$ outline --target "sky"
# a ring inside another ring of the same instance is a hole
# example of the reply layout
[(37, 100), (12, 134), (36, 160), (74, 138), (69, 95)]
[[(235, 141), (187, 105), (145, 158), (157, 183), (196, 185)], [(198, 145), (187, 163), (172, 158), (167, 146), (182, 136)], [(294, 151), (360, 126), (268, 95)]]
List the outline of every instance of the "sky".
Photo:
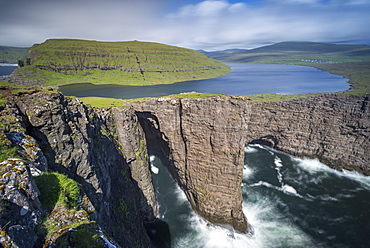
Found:
[(306, 41), (348, 44), (363, 44), (370, 45), (370, 0), (216, 0), (65, 0), (0, 0), (0, 45), (24, 47), (29, 47), (37, 43), (41, 43), (50, 38), (69, 38), (105, 41), (125, 41), (134, 40), (156, 42), (199, 50), (211, 51), (237, 48), (244, 49), (249, 49), (284, 41)]

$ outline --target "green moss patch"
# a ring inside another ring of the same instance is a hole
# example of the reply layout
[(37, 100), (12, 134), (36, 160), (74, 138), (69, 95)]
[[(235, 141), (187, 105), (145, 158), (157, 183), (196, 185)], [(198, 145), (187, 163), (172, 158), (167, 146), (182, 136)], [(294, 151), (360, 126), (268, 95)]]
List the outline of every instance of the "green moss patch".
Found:
[(96, 230), (97, 226), (94, 224), (84, 224), (72, 230), (65, 233), (56, 240), (55, 245), (56, 248), (72, 247), (77, 248), (87, 248), (87, 247), (91, 248), (106, 247), (103, 242)]
[(72, 208), (77, 206), (78, 201), (80, 197), (80, 191), (78, 185), (75, 181), (70, 179), (65, 175), (59, 173), (53, 172), (48, 172), (34, 178), (37, 185), (40, 191), (40, 195), (39, 198), (42, 204), (44, 209), (50, 210), (54, 209), (58, 205), (66, 206), (68, 208)]
[(9, 158), (18, 158), (19, 156), (17, 152), (18, 151), (18, 147), (14, 146), (8, 146), (0, 142), (0, 162), (1, 162)]

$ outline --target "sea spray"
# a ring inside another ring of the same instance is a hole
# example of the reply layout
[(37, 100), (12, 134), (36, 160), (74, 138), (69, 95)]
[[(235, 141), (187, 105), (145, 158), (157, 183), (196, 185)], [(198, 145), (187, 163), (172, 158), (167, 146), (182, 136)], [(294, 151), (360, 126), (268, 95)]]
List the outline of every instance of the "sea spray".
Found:
[[(315, 159), (294, 158), (259, 145), (253, 145), (246, 148), (246, 161), (243, 172), (242, 192), (244, 201), (243, 210), (254, 231), (254, 236), (237, 233), (231, 229), (212, 224), (193, 213), (185, 195), (175, 183), (166, 169), (157, 158), (151, 160), (155, 167), (159, 168), (159, 175), (153, 174), (154, 182), (159, 195), (158, 200), (160, 204), (160, 217), (169, 224), (171, 230), (172, 244), (174, 248), (185, 247), (195, 248), (242, 247), (256, 248), (315, 247), (368, 247), (370, 242), (367, 237), (370, 230), (366, 220), (370, 219), (370, 211), (368, 207), (369, 191), (369, 178), (354, 172), (333, 170)], [(171, 183), (164, 183), (167, 179)]]

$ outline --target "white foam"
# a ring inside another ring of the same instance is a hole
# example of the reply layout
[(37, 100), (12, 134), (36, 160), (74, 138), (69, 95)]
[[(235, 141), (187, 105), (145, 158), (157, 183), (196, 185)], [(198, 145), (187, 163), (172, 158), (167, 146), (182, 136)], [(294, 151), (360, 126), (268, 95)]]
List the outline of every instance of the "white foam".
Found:
[(295, 188), (289, 185), (283, 185), (282, 188), (283, 192), (287, 193), (296, 194), (297, 194), (297, 192)]
[(279, 157), (275, 156), (274, 160), (274, 164), (278, 167), (283, 167), (282, 161)]
[(265, 150), (267, 149), (263, 146), (259, 144), (250, 144), (246, 147), (253, 148), (255, 147)]
[(267, 182), (262, 181), (258, 181), (260, 182), (249, 185), (253, 187), (263, 186), (269, 188), (275, 189), (277, 190), (281, 190), (281, 188), (277, 186), (271, 184)]
[(266, 196), (257, 195), (258, 201), (254, 202), (248, 202), (244, 201), (243, 206), (243, 210), (249, 222), (254, 227), (254, 237), (250, 239), (248, 245), (242, 247), (262, 247), (260, 248), (269, 247), (311, 247), (312, 243), (309, 237), (297, 226), (292, 223), (285, 221), (282, 215), (281, 215), (276, 207), (279, 200), (276, 198), (272, 199)]
[(249, 145), (250, 146), (246, 146), (244, 149), (245, 153), (254, 153), (258, 151), (258, 150), (254, 148)]
[(319, 159), (315, 159), (305, 158), (307, 157), (301, 158), (291, 157), (292, 160), (297, 162), (300, 167), (304, 169), (311, 174), (324, 171), (327, 171), (334, 170), (332, 169), (326, 165), (320, 162)]
[(178, 187), (176, 183), (176, 187), (175, 191), (177, 199), (180, 203), (184, 203), (188, 201), (186, 196), (184, 192), (183, 193), (183, 189), (182, 191), (179, 186)]
[(286, 194), (297, 196), (301, 198), (303, 198), (302, 196), (298, 194), (297, 190), (293, 187), (289, 185), (285, 184), (280, 187), (273, 185), (267, 182), (262, 181), (258, 181), (260, 182), (249, 185), (252, 187), (256, 187), (263, 186), (267, 188), (276, 189), (274, 190), (280, 191)]
[(151, 170), (154, 174), (158, 174), (159, 172), (159, 168), (155, 166), (152, 164), (151, 165)]
[(154, 165), (154, 161), (156, 158), (156, 156), (152, 155), (150, 155), (150, 166), (152, 173), (157, 174), (159, 173), (159, 168)]
[[(368, 189), (370, 189), (370, 176), (366, 176), (358, 172), (354, 171), (349, 171), (344, 169), (341, 171), (334, 169), (331, 168), (317, 159), (303, 158), (299, 158), (291, 157), (292, 160), (297, 162), (298, 166), (305, 170), (306, 171), (311, 174), (315, 174), (320, 173), (320, 177), (329, 175), (330, 174), (334, 174), (340, 177), (345, 177), (352, 180), (356, 181), (360, 183)], [(321, 173), (326, 171), (326, 174)]]
[(254, 172), (254, 170), (253, 170), (246, 165), (244, 165), (243, 172), (243, 176), (244, 180), (245, 180), (252, 176)]
[(195, 214), (192, 214), (189, 219), (189, 226), (193, 233), (174, 241), (174, 248), (184, 248), (182, 247), (196, 248), (200, 247), (205, 248), (228, 248), (257, 247), (261, 247), (252, 244), (255, 243), (255, 239), (250, 237), (250, 235), (237, 233), (231, 228), (227, 228), (218, 226), (211, 224)]

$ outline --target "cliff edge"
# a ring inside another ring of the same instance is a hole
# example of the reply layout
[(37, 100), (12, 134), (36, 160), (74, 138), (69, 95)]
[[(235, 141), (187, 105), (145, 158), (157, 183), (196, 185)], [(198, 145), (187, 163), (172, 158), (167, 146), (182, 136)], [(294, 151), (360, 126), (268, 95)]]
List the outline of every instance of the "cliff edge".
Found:
[(243, 97), (212, 97), (204, 99), (196, 98), (181, 99), (175, 98), (165, 98), (151, 99), (142, 104), (135, 106), (140, 121), (145, 131), (150, 151), (159, 155), (164, 159), (172, 175), (187, 196), (195, 212), (214, 223), (233, 226), (237, 230), (243, 232), (251, 231), (243, 214), (241, 206), (242, 198), (240, 185), (242, 180), (242, 171), (244, 163), (244, 146), (249, 143), (259, 143), (287, 153), (292, 155), (301, 156), (315, 157), (335, 168), (356, 170), (366, 175), (370, 174), (370, 158), (367, 152), (370, 148), (370, 118), (369, 95), (341, 95), (329, 94), (323, 96), (296, 100), (276, 102), (254, 103)]
[[(96, 222), (106, 235), (114, 240), (123, 247), (150, 247), (151, 243), (145, 228), (145, 223), (156, 219), (156, 201), (149, 171), (149, 162), (146, 158), (146, 148), (145, 143), (140, 142), (143, 135), (139, 127), (135, 123), (136, 115), (132, 109), (126, 109), (122, 118), (118, 117), (112, 109), (102, 110), (98, 113), (86, 106), (79, 99), (65, 98), (61, 93), (31, 88), (18, 88), (8, 85), (0, 87), (1, 100), (0, 109), (1, 136), (6, 141), (14, 137), (28, 137), (33, 142), (28, 142), (23, 149), (19, 146), (26, 142), (1, 142), (4, 147), (1, 151), (6, 156), (20, 156), (18, 150), (33, 151), (30, 155), (22, 157), (19, 163), (26, 163), (35, 156), (39, 161), (36, 167), (41, 175), (47, 170), (61, 173), (79, 183), (82, 192), (80, 204), (87, 205), (85, 214), (92, 220)], [(41, 206), (37, 197), (41, 195), (36, 187), (33, 194), (20, 190), (20, 194), (24, 194), (34, 202), (30, 208), (31, 203), (16, 201), (19, 209), (28, 209), (29, 215), (33, 215), (35, 220), (23, 228), (33, 230), (34, 225), (41, 229), (45, 222), (41, 220), (41, 213), (46, 217), (58, 213), (58, 209), (45, 210), (45, 206)], [(40, 242), (50, 245), (59, 238), (53, 238), (54, 241), (46, 240), (43, 233), (23, 232), (23, 236), (41, 246)], [(14, 177), (6, 171), (21, 171), (25, 173), (30, 169), (16, 168), (11, 157), (3, 166), (11, 167), (2, 174), (2, 178)], [(11, 228), (19, 222), (11, 216), (6, 215), (1, 229), (10, 234)], [(66, 216), (54, 225), (61, 226), (65, 222), (75, 226), (79, 224), (78, 219), (72, 216)], [(59, 229), (49, 235), (63, 236), (68, 234), (69, 228)], [(0, 191), (2, 200), (13, 202), (6, 191)], [(126, 146), (122, 139), (130, 139), (130, 146)], [(117, 138), (117, 127), (121, 129), (123, 134)], [(142, 145), (137, 147), (135, 141)], [(127, 122), (121, 122), (123, 117)], [(15, 151), (10, 155), (9, 150)], [(32, 184), (32, 177), (28, 180)], [(3, 180), (3, 185), (8, 182)], [(135, 155), (137, 151), (141, 153)], [(21, 247), (19, 241), (17, 245)]]
[[(0, 196), (9, 206), (15, 202), (4, 189), (10, 189), (18, 176), (22, 175), (32, 191), (28, 193), (20, 188), (11, 194), (26, 201), (14, 208), (18, 214), (30, 216), (25, 223), (19, 218), (11, 219), (11, 214), (5, 215), (0, 224), (3, 232), (16, 234), (14, 226), (20, 226), (29, 231), (29, 239), (36, 244), (42, 239), (39, 234), (32, 232), (34, 226), (40, 225), (43, 206), (39, 202), (40, 193), (32, 180), (31, 172), (41, 174), (48, 170), (62, 173), (79, 183), (88, 206), (87, 213), (107, 234), (122, 246), (148, 247), (152, 244), (144, 225), (156, 219), (157, 205), (149, 168), (148, 153), (160, 156), (174, 178), (186, 195), (196, 213), (215, 224), (231, 226), (242, 233), (252, 231), (243, 213), (241, 187), (245, 145), (249, 143), (262, 144), (293, 155), (316, 157), (334, 168), (356, 170), (366, 175), (370, 175), (370, 112), (369, 95), (355, 95), (329, 94), (318, 97), (277, 102), (253, 103), (247, 98), (241, 97), (176, 98), (172, 97), (150, 99), (142, 103), (103, 109), (94, 109), (83, 104), (80, 100), (66, 97), (55, 91), (26, 88), (4, 84), (0, 86), (0, 135), (2, 146), (1, 155), (8, 161), (0, 164), (8, 169), (2, 171)], [(21, 151), (22, 160), (12, 160), (14, 153), (7, 153), (15, 147)], [(61, 234), (67, 230), (62, 229)]]

